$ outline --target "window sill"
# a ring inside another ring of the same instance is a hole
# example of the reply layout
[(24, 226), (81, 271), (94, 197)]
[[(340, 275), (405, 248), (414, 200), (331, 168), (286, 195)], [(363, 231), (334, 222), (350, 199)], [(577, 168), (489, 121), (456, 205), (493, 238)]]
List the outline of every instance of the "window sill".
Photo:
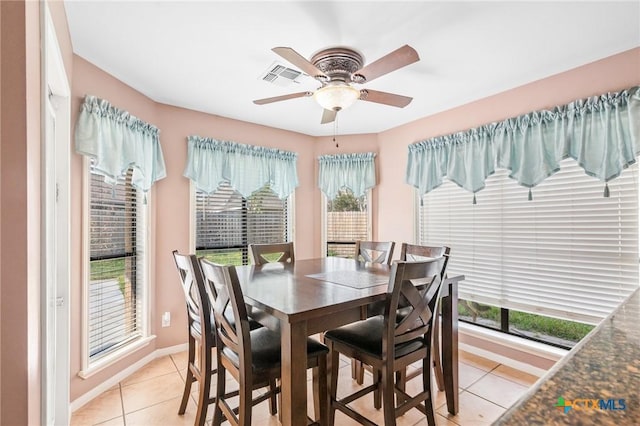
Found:
[(93, 363), (88, 367), (80, 371), (77, 375), (83, 379), (87, 379), (99, 372), (109, 367), (140, 349), (149, 345), (156, 338), (155, 334), (150, 336), (138, 339), (127, 345), (119, 349), (113, 353)]
[(463, 350), (539, 377), (546, 373), (559, 359), (566, 355), (567, 351), (559, 348), (522, 338), (464, 323), (459, 324), (459, 349)]

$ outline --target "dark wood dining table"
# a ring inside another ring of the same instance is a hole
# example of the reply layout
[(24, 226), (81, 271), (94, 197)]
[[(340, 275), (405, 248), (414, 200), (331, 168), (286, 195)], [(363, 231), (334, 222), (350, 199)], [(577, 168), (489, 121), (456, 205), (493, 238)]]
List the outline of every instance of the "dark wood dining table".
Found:
[[(282, 368), (282, 424), (287, 426), (307, 424), (307, 387), (306, 362), (294, 362), (306, 359), (306, 340), (309, 336), (360, 320), (363, 306), (385, 299), (391, 266), (359, 262), (355, 260), (335, 257), (317, 259), (297, 260), (292, 264), (272, 263), (261, 266), (249, 265), (236, 268), (247, 306), (256, 308), (254, 318), (268, 327), (280, 330), (282, 350), (281, 356)], [(457, 283), (465, 277), (459, 276), (446, 279), (442, 290), (442, 362), (448, 411), (455, 415), (458, 411), (458, 348)]]

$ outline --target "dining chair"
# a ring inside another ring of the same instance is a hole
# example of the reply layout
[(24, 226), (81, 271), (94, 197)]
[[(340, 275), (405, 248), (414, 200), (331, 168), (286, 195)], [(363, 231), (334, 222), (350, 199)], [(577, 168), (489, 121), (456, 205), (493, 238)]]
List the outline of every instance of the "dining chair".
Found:
[[(432, 344), (431, 334), (436, 320), (442, 282), (440, 276), (443, 257), (419, 262), (397, 261), (393, 263), (387, 291), (384, 314), (376, 316), (326, 332), (324, 338), (330, 352), (330, 405), (329, 426), (334, 424), (336, 409), (364, 425), (377, 426), (374, 422), (357, 412), (349, 404), (367, 394), (376, 391), (381, 393), (385, 426), (395, 426), (397, 417), (415, 407), (425, 414), (428, 425), (435, 425), (435, 421), (429, 364)], [(374, 383), (347, 396), (337, 399), (339, 354), (356, 359), (372, 367)], [(412, 397), (395, 385), (395, 373), (405, 369), (411, 364), (421, 360), (423, 364), (423, 390)], [(400, 308), (399, 301), (404, 298), (406, 306)], [(396, 394), (399, 406), (394, 402)]]
[[(390, 265), (393, 254), (395, 243), (391, 241), (387, 242), (356, 240), (354, 259), (362, 261)], [(351, 372), (352, 378), (360, 384), (363, 383), (364, 372), (362, 364), (354, 359), (351, 362)], [(367, 307), (362, 308), (361, 318), (365, 320), (368, 311)]]
[[(444, 282), (450, 257), (451, 248), (447, 246), (427, 246), (402, 243), (400, 260), (414, 261), (425, 260), (444, 257), (441, 273), (441, 280)], [(436, 321), (432, 332), (433, 340), (432, 360), (437, 386), (439, 390), (444, 390), (444, 378), (441, 360), (440, 341), (440, 321)], [(404, 389), (405, 383), (421, 374), (420, 369), (414, 369), (407, 375), (406, 370), (400, 372), (398, 376), (399, 386)]]
[[(212, 351), (215, 345), (215, 332), (212, 325), (211, 306), (207, 295), (199, 262), (195, 255), (182, 255), (176, 249), (172, 253), (176, 264), (185, 298), (188, 320), (188, 358), (187, 373), (181, 402), (178, 413), (184, 415), (190, 396), (192, 383), (198, 381), (199, 389), (195, 424), (200, 426), (205, 424), (207, 410), (213, 399), (210, 395), (211, 376), (217, 372), (212, 365)], [(196, 350), (199, 350), (199, 354), (196, 358)]]
[[(446, 279), (446, 272), (450, 257), (450, 247), (446, 246), (426, 246), (402, 243), (401, 248), (400, 260), (413, 261), (427, 260), (444, 257), (441, 273), (441, 280)], [(439, 334), (440, 324), (438, 320), (435, 324), (433, 332), (434, 345), (432, 355), (438, 389), (444, 390), (444, 379), (441, 362), (440, 346)], [(364, 380), (364, 369), (360, 363), (352, 360), (352, 377), (356, 380), (358, 384), (362, 384)], [(407, 377), (406, 372), (399, 372), (398, 377), (402, 387), (408, 381), (422, 373), (419, 369), (415, 369)], [(368, 311), (366, 316), (375, 316), (383, 313), (384, 306), (380, 303), (375, 303), (366, 307)], [(402, 300), (400, 304), (402, 307)]]
[(263, 265), (267, 263), (276, 262), (285, 263), (283, 262), (292, 263), (295, 261), (293, 242), (286, 242), (288, 243), (265, 244), (249, 244), (249, 250), (251, 254), (252, 263), (255, 265)]
[(365, 262), (380, 263), (390, 265), (395, 245), (395, 242), (390, 241), (388, 242), (366, 241), (357, 240), (355, 244), (355, 254), (354, 258), (358, 260), (364, 260)]
[[(215, 329), (217, 340), (217, 382), (213, 426), (219, 426), (225, 419), (234, 425), (247, 426), (251, 424), (252, 406), (271, 398), (271, 415), (275, 414), (277, 410), (274, 397), (281, 389), (273, 385), (281, 376), (281, 338), (279, 333), (264, 327), (250, 330), (247, 309), (234, 265), (222, 266), (201, 258), (202, 269), (208, 283), (207, 294), (214, 304)], [(310, 337), (307, 341), (307, 366), (314, 369), (313, 376), (314, 383), (315, 413), (319, 420), (318, 424), (326, 424), (328, 411), (327, 368), (327, 347)], [(229, 396), (225, 395), (227, 370), (239, 384), (239, 405), (233, 409), (229, 404)], [(265, 387), (270, 388), (263, 394), (252, 400), (252, 391)], [(224, 313), (231, 307), (232, 318)]]

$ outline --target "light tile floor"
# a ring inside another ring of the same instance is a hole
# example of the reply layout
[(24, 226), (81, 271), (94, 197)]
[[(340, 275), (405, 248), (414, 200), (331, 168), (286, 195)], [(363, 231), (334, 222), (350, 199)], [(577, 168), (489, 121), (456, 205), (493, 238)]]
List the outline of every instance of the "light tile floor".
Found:
[[(193, 425), (197, 399), (197, 382), (192, 387), (192, 400), (183, 416), (177, 415), (186, 376), (187, 353), (183, 352), (155, 360), (73, 413), (70, 425), (132, 426), (137, 425)], [(526, 391), (538, 378), (532, 375), (460, 350), (459, 359), (460, 412), (455, 416), (448, 414), (444, 392), (439, 392), (435, 395), (436, 417), (439, 425), (489, 425)], [(352, 403), (355, 409), (379, 424), (383, 423), (382, 411), (374, 410), (370, 395)], [(269, 416), (267, 401), (254, 407), (252, 424), (264, 426), (278, 425), (277, 416)], [(359, 387), (350, 377), (350, 365), (346, 360), (341, 360), (339, 382), (339, 396)], [(427, 425), (426, 419), (416, 410), (411, 410), (397, 420), (398, 426), (420, 426)], [(336, 426), (358, 425), (339, 411), (336, 416)], [(419, 378), (408, 382), (408, 392), (413, 395), (422, 385)], [(210, 424), (213, 410), (212, 404), (207, 413), (208, 424)], [(230, 379), (228, 388), (238, 388), (234, 380)], [(309, 380), (308, 397), (311, 401), (312, 392)], [(367, 373), (365, 384), (371, 383), (371, 376)]]

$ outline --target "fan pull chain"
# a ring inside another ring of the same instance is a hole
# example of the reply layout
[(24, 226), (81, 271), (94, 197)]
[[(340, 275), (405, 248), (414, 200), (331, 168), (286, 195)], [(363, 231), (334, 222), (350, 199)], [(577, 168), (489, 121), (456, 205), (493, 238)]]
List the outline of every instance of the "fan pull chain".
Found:
[(337, 113), (334, 122), (334, 130), (333, 141), (335, 144), (336, 148), (339, 148), (339, 145), (336, 139), (338, 124), (338, 118)]

